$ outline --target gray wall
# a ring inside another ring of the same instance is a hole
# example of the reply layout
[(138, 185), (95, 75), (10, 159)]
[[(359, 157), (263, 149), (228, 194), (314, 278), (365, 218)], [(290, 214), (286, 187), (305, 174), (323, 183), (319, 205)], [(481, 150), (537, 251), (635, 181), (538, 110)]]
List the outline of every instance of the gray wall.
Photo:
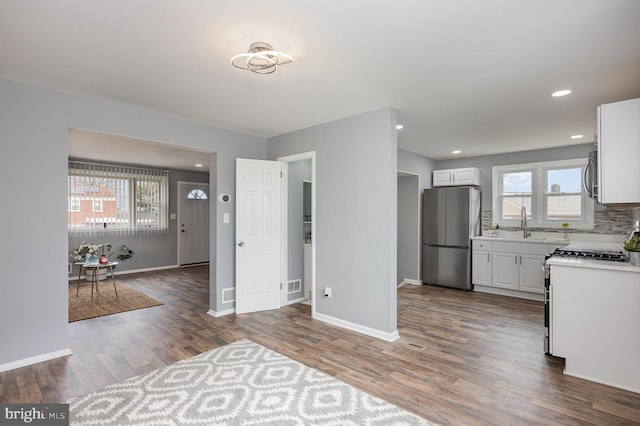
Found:
[[(408, 249), (404, 249), (402, 259), (398, 253), (398, 266), (407, 274), (411, 271), (418, 271), (416, 276), (403, 276), (400, 278), (405, 278), (421, 280), (422, 276), (421, 265), (421, 249), (422, 207), (422, 194), (425, 189), (431, 188), (432, 184), (432, 171), (436, 169), (434, 160), (412, 152), (402, 149), (398, 149), (398, 163), (397, 167), (398, 171), (416, 174), (419, 176), (419, 181), (418, 222), (416, 229), (412, 230), (406, 229), (407, 224), (399, 220), (398, 225), (406, 227), (402, 231), (399, 227), (398, 243), (398, 247), (402, 246), (409, 247), (415, 243), (414, 239), (418, 238), (418, 249), (412, 255), (408, 254)], [(416, 236), (411, 236), (412, 231)], [(400, 210), (400, 201), (398, 207)]]
[[(268, 158), (273, 159), (282, 156), (312, 151), (316, 151), (316, 174), (314, 183), (316, 190), (316, 233), (313, 237), (316, 253), (316, 309), (317, 313), (386, 333), (395, 333), (397, 328), (396, 308), (397, 160), (396, 110), (385, 108), (272, 138), (268, 142)], [(323, 297), (324, 286), (332, 287), (334, 296), (330, 299)]]
[(398, 159), (397, 170), (401, 172), (407, 172), (419, 175), (420, 176), (419, 183), (421, 193), (424, 189), (431, 188), (432, 182), (432, 171), (437, 168), (435, 166), (436, 162), (431, 159), (415, 153), (402, 149), (398, 149)]
[(420, 266), (420, 256), (421, 252), (420, 235), (420, 199), (419, 176), (413, 175), (411, 176), (398, 176), (398, 185), (397, 196), (398, 200), (397, 213), (398, 218), (397, 255), (397, 283), (399, 284), (406, 279), (418, 281), (421, 277)]
[[(212, 151), (210, 164), (216, 165), (216, 175), (210, 175), (211, 193), (235, 193), (235, 157), (266, 159), (266, 140), (162, 115), (137, 108), (86, 98), (0, 79), (0, 176), (4, 183), (0, 190), (0, 200), (10, 201), (12, 208), (1, 209), (0, 221), (3, 225), (0, 289), (0, 366), (33, 357), (45, 356), (68, 348), (68, 307), (67, 294), (68, 278), (67, 187), (67, 136), (69, 128), (79, 128)], [(234, 216), (235, 202), (225, 204), (217, 203), (211, 209), (211, 266), (210, 308), (217, 311), (228, 308), (220, 303), (222, 288), (234, 286), (234, 223), (222, 224), (223, 213), (227, 212)], [(35, 269), (46, 272), (46, 279), (25, 279), (24, 272)]]
[(586, 158), (593, 149), (593, 143), (582, 144), (548, 149), (516, 152), (512, 153), (445, 160), (435, 161), (435, 170), (444, 169), (468, 167), (479, 167), (481, 175), (482, 210), (492, 210), (492, 167), (500, 165), (518, 164), (549, 161), (582, 158)]
[[(135, 251), (135, 256), (125, 261), (120, 261), (115, 273), (128, 271), (178, 265), (178, 252), (177, 248), (178, 228), (177, 220), (169, 220), (167, 233), (157, 235), (139, 235), (121, 236), (116, 234), (112, 235), (107, 234), (93, 237), (69, 234), (69, 254), (84, 241), (100, 244), (108, 242), (112, 244), (112, 253), (118, 253), (117, 248), (124, 244)], [(210, 179), (209, 173), (183, 170), (169, 170), (169, 213), (177, 213), (178, 205), (178, 196), (177, 191), (178, 181), (209, 183)], [(76, 278), (78, 273), (78, 267), (74, 267), (71, 278)], [(216, 205), (216, 197), (210, 196), (211, 207)], [(215, 170), (211, 170), (214, 177)], [(71, 256), (68, 260), (72, 262)]]
[[(311, 160), (305, 160), (288, 163), (288, 187), (287, 191), (288, 225), (287, 233), (288, 241), (288, 251), (287, 256), (288, 272), (287, 281), (298, 279), (303, 280), (304, 264), (304, 245), (303, 222), (303, 182), (311, 180)], [(293, 300), (303, 296), (303, 285), (300, 292), (291, 293), (287, 295), (287, 300)]]

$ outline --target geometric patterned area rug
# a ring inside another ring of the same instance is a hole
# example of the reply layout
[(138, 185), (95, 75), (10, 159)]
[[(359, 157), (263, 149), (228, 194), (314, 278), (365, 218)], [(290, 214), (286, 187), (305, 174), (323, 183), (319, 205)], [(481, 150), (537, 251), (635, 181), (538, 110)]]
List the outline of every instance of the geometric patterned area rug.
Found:
[(334, 378), (245, 339), (175, 363), (147, 374), (124, 381), (69, 401), (70, 425), (248, 425), (381, 425), (432, 425), (432, 423), (352, 387)]
[(143, 293), (116, 281), (118, 296), (116, 296), (110, 277), (107, 281), (99, 283), (100, 287), (100, 295), (98, 296), (94, 290), (93, 299), (91, 296), (91, 283), (81, 283), (76, 297), (77, 283), (70, 283), (68, 287), (69, 322), (71, 322), (145, 308), (153, 306), (163, 305), (163, 303)]

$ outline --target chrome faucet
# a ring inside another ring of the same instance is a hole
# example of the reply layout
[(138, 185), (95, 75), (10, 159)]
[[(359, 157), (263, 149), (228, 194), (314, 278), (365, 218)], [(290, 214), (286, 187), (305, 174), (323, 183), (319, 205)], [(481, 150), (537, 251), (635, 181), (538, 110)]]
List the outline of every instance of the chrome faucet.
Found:
[(530, 235), (531, 237), (531, 233), (528, 229), (527, 224), (527, 216), (526, 207), (522, 205), (521, 212), (521, 226), (523, 230), (523, 238), (527, 239)]

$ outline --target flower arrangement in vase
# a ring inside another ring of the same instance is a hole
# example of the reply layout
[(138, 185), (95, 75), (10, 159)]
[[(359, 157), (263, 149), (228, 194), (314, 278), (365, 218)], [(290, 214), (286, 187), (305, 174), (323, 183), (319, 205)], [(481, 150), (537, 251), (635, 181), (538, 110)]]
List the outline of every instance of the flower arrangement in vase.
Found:
[[(87, 264), (97, 263), (104, 264), (109, 263), (110, 259), (115, 253), (111, 253), (112, 247), (110, 243), (99, 244), (99, 245), (83, 241), (77, 249), (73, 251), (72, 257), (75, 262)], [(133, 257), (134, 251), (129, 248), (125, 245), (121, 245), (119, 249), (118, 259), (123, 261)]]
[(99, 263), (106, 263), (100, 259), (106, 257), (107, 261), (105, 262), (108, 263), (108, 255), (104, 253), (110, 253), (112, 245), (109, 243), (97, 245), (92, 243), (88, 243), (85, 241), (83, 241), (78, 248), (74, 251), (72, 255), (74, 262), (81, 262), (85, 264)]

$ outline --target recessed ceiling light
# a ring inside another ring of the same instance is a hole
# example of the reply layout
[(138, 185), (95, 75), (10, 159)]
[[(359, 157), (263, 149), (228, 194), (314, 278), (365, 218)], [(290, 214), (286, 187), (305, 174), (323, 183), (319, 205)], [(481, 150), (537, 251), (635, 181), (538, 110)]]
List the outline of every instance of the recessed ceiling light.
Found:
[(572, 91), (568, 89), (563, 89), (565, 90), (560, 90), (553, 93), (552, 94), (553, 97), (560, 97), (568, 95), (573, 92)]
[(456, 150), (452, 151), (452, 154), (459, 154), (463, 151), (459, 150)]
[(584, 137), (585, 136), (581, 134), (578, 134), (570, 136), (571, 139), (580, 139)]
[(203, 167), (203, 164), (195, 164), (195, 167)]
[(404, 126), (401, 124), (397, 124), (396, 127), (397, 130), (399, 130), (403, 129)]

